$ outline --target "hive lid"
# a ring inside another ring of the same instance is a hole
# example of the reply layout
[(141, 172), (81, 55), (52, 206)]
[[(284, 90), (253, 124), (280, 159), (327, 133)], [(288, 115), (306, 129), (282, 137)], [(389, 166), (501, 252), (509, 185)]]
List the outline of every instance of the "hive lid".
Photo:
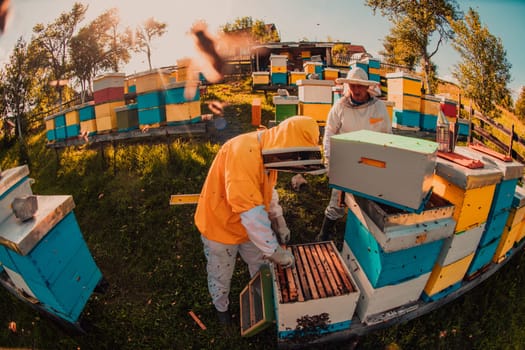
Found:
[(355, 131), (332, 136), (330, 139), (345, 142), (353, 142), (364, 143), (384, 147), (388, 147), (407, 150), (424, 154), (429, 154), (436, 153), (438, 146), (436, 142), (400, 135), (390, 134), (367, 130), (358, 130), (360, 131)]
[(2, 175), (0, 179), (0, 201), (5, 193), (9, 190), (18, 182), (29, 174), (29, 169), (26, 165), (8, 169), (2, 172)]
[(37, 196), (38, 208), (33, 219), (23, 222), (11, 215), (0, 224), (0, 244), (22, 255), (26, 255), (46, 236), (48, 232), (62, 220), (68, 213), (72, 211), (75, 205), (72, 196), (66, 195), (59, 195), (55, 196)]

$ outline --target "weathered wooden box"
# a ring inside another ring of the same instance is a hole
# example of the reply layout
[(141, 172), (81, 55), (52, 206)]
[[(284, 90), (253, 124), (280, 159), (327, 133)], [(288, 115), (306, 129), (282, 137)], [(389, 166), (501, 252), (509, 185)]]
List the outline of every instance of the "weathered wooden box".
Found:
[(430, 275), (430, 272), (418, 276), (414, 278), (403, 281), (397, 284), (376, 288), (371, 284), (361, 266), (346, 242), (343, 243), (342, 255), (360, 291), (360, 296), (356, 310), (357, 315), (361, 321), (370, 324), (385, 321), (392, 317), (395, 317), (397, 309), (404, 309), (413, 307), (419, 298)]
[(166, 104), (165, 108), (166, 112), (166, 122), (170, 125), (185, 124), (200, 120), (201, 114), (201, 106), (200, 101), (194, 101), (190, 102), (180, 103), (175, 104), (175, 103)]
[(278, 338), (283, 339), (316, 335), (346, 330), (350, 327), (360, 293), (345, 263), (335, 247), (332, 241), (308, 244), (294, 245), (287, 247), (295, 256), (295, 267), (285, 269), (274, 265), (272, 271)]
[(326, 124), (326, 119), (332, 105), (327, 103), (309, 103), (299, 102), (298, 108), (299, 112), (298, 114), (300, 115), (312, 117), (317, 122), (322, 125)]
[(431, 219), (432, 213), (436, 213), (434, 209), (430, 209), (428, 213), (407, 215), (404, 219), (417, 223), (405, 226), (401, 225), (392, 225), (388, 227), (386, 233), (378, 227), (374, 221), (358, 203), (359, 199), (352, 201), (352, 194), (346, 194), (345, 201), (348, 207), (347, 220), (345, 232), (345, 242), (353, 253), (374, 289), (390, 285), (396, 285), (402, 282), (430, 272), (436, 262), (445, 238), (452, 236), (454, 229), (454, 220), (449, 216), (453, 213), (447, 208), (443, 209), (449, 212), (446, 217)]
[(424, 289), (425, 300), (438, 300), (449, 294), (455, 290), (454, 286), (460, 285), (466, 273), (466, 272), (474, 257), (474, 253), (473, 253), (457, 261), (447, 265), (436, 264)]
[(437, 148), (437, 143), (433, 142), (399, 135), (381, 133), (367, 130), (360, 130), (331, 137), (330, 173), (329, 182), (330, 186), (409, 211), (418, 211), (422, 210), (431, 193), (432, 179), (436, 162)]
[(420, 213), (415, 213), (409, 212), (378, 202), (362, 197), (345, 194), (345, 202), (347, 206), (362, 223), (364, 223), (385, 252), (391, 252), (409, 248), (426, 243), (447, 238), (453, 234), (455, 226), (455, 222), (452, 218), (454, 207), (451, 203), (440, 197), (434, 194), (430, 198), (425, 207)]
[(509, 251), (513, 248), (515, 243), (520, 241), (523, 236), (525, 215), (525, 189), (521, 186), (516, 186), (516, 190), (508, 218), (500, 241), (493, 258), (493, 262), (498, 263), (502, 261), (506, 258)]
[(422, 86), (420, 77), (415, 75), (402, 72), (394, 72), (388, 73), (386, 75), (388, 90), (388, 95), (393, 94), (406, 94), (416, 96), (421, 96), (421, 88)]

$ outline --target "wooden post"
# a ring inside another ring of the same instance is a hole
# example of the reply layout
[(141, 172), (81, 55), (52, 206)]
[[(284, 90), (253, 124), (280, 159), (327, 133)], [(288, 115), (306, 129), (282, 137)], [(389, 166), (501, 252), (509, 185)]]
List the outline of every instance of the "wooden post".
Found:
[(254, 98), (252, 102), (252, 113), (251, 124), (254, 126), (258, 127), (261, 123), (261, 113), (262, 115), (261, 106), (261, 99), (259, 98)]
[(512, 124), (510, 136), (510, 142), (508, 148), (507, 156), (511, 157), (512, 159), (513, 142), (515, 137), (514, 124)]

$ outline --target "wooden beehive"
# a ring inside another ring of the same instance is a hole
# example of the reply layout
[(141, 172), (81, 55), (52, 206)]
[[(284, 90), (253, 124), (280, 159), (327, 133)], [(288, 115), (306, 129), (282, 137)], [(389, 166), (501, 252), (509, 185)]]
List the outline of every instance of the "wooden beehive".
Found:
[(285, 269), (279, 266), (274, 266), (272, 271), (274, 286), (278, 335), (281, 339), (297, 336), (303, 334), (320, 334), (349, 329), (359, 295), (356, 285), (340, 255), (332, 241), (319, 243), (296, 245), (288, 247), (295, 257), (295, 267)]
[(410, 308), (418, 300), (429, 277), (430, 272), (418, 276), (414, 278), (408, 279), (397, 284), (376, 288), (371, 284), (362, 268), (346, 242), (343, 243), (342, 255), (360, 291), (360, 296), (356, 310), (357, 315), (362, 322), (369, 324), (388, 319), (398, 314), (394, 311), (401, 312), (406, 308)]
[(305, 80), (298, 80), (296, 83), (298, 87), (298, 97), (300, 102), (309, 103), (321, 103), (332, 104), (332, 88), (336, 83), (332, 80), (313, 80), (307, 79)]
[(398, 135), (381, 133), (368, 130), (362, 130), (331, 136), (330, 175), (330, 186), (391, 205), (405, 210), (414, 211), (421, 210), (429, 196), (432, 185), (432, 176), (436, 162), (437, 150), (437, 143), (429, 141)]

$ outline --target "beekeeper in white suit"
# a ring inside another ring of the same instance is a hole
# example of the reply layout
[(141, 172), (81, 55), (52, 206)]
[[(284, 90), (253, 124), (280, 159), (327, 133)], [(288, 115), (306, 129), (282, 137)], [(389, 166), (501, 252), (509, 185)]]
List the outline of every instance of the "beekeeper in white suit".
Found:
[[(377, 82), (368, 80), (368, 75), (361, 67), (353, 67), (348, 73), (346, 78), (340, 78), (336, 79), (336, 84), (344, 84), (345, 95), (334, 104), (329, 112), (326, 123), (323, 138), (323, 147), (325, 163), (329, 175), (330, 145), (330, 137), (334, 135), (361, 130), (370, 130), (379, 132), (392, 133), (391, 121), (384, 102), (377, 98), (380, 92), (377, 87)], [(330, 201), (326, 209), (324, 218), (320, 232), (316, 237), (316, 241), (324, 241), (334, 239), (335, 233), (335, 225), (338, 219), (344, 216), (344, 206), (341, 205), (341, 191), (336, 189), (332, 189)]]

